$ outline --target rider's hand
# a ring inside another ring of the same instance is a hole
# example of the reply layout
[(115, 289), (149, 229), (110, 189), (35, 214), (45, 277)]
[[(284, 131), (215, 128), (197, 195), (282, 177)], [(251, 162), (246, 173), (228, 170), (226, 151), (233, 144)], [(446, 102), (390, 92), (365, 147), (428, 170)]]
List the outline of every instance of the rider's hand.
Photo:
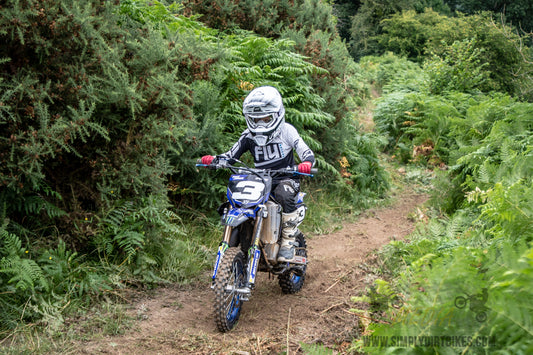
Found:
[(210, 165), (215, 158), (214, 156), (210, 155), (206, 155), (201, 158), (201, 163), (206, 165)]
[(298, 165), (298, 172), (306, 174), (310, 174), (312, 165), (312, 163), (308, 161), (304, 161)]

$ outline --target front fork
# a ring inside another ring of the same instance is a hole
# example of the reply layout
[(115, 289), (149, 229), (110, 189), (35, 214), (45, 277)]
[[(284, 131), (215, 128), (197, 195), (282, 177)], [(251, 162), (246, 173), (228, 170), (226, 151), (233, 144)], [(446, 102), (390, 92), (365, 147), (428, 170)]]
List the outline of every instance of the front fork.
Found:
[[(259, 246), (260, 240), (260, 235), (262, 224), (267, 212), (265, 206), (262, 205), (256, 216), (256, 222), (254, 226), (251, 245), (248, 254), (247, 283), (243, 289), (236, 290), (244, 296), (250, 295), (251, 290), (254, 286), (259, 262), (261, 254), (261, 251)], [(229, 247), (229, 243), (233, 227), (225, 225), (223, 240), (219, 246), (212, 277), (212, 289), (214, 286), (214, 282), (216, 278), (219, 265), (225, 252)]]
[(212, 289), (214, 286), (214, 281), (215, 281), (219, 265), (225, 252), (229, 247), (229, 243), (233, 227), (226, 225), (224, 231), (223, 240), (220, 244), (218, 249), (212, 277)]
[(256, 221), (253, 232), (252, 240), (250, 248), (248, 252), (249, 259), (247, 271), (248, 271), (248, 280), (247, 285), (250, 289), (254, 287), (259, 262), (261, 254), (261, 251), (259, 246), (260, 240), (260, 234), (262, 227), (263, 220), (266, 216), (267, 211), (265, 206), (261, 206), (260, 210), (258, 212), (256, 217)]

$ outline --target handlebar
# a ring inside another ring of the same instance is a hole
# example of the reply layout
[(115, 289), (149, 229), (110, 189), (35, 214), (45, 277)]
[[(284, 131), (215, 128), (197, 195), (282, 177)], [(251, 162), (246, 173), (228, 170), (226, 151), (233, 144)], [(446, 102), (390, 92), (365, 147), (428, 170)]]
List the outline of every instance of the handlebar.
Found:
[[(200, 158), (197, 161), (196, 167), (204, 167), (212, 169), (222, 169), (226, 168), (236, 172), (236, 170), (245, 170), (255, 174), (262, 173), (273, 173), (292, 174), (312, 177), (318, 172), (318, 168), (311, 168), (310, 174), (304, 173), (299, 172), (297, 165), (290, 167), (279, 169), (262, 169), (252, 168), (248, 166), (243, 162), (239, 160), (222, 156), (216, 156), (216, 157), (211, 164), (202, 164)], [(243, 166), (235, 167), (231, 165), (238, 163)]]

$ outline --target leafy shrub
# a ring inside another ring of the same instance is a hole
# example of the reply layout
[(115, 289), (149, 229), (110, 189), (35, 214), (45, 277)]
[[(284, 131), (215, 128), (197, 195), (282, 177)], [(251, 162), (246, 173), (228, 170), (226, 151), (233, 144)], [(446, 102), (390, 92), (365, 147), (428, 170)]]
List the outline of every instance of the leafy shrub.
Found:
[[(532, 264), (530, 243), (533, 238), (528, 227), (533, 221), (533, 212), (530, 208), (533, 198), (530, 180), (520, 179), (513, 185), (498, 184), (492, 189), (485, 192), (478, 189), (470, 194), (470, 200), (476, 203), (462, 210), (458, 210), (448, 219), (432, 220), (420, 226), (407, 242), (400, 241), (392, 242), (381, 251), (381, 257), (394, 280), (390, 283), (393, 291), (388, 297), (400, 297), (402, 306), (388, 305), (386, 312), (386, 324), (372, 324), (369, 330), (373, 336), (403, 337), (408, 336), (430, 336), (437, 338), (445, 336), (462, 335), (484, 338), (483, 346), (468, 343), (452, 345), (454, 351), (465, 351), (475, 353), (502, 351), (514, 352), (520, 349), (527, 352), (532, 346), (530, 334), (533, 315), (527, 301), (531, 296), (531, 290), (526, 286), (533, 281), (531, 271)], [(425, 353), (448, 351), (449, 345), (434, 343), (417, 346), (412, 350)], [(370, 346), (364, 349), (375, 354), (393, 350), (395, 345), (390, 344), (380, 348)], [(508, 340), (512, 331), (513, 341)], [(365, 346), (360, 340), (357, 346)], [(398, 344), (397, 351), (404, 347)], [(461, 297), (466, 304), (459, 303)], [(507, 327), (514, 329), (507, 332)]]
[(166, 5), (158, 1), (136, 0), (124, 0), (120, 2), (119, 14), (123, 16), (120, 21), (128, 22), (132, 20), (136, 22), (152, 26), (166, 33), (180, 33), (184, 34), (193, 32), (195, 34), (209, 37), (218, 33), (215, 29), (206, 27), (200, 22), (196, 20), (197, 16), (188, 17), (178, 14), (183, 10), (183, 6), (174, 2)]
[[(473, 105), (468, 110), (466, 116), (455, 129), (453, 134), (459, 148), (451, 157), (452, 168), (450, 172), (455, 186), (461, 186), (463, 194), (476, 189), (486, 190), (492, 188), (498, 183), (503, 183), (507, 186), (513, 185), (521, 179), (529, 179), (532, 173), (528, 165), (530, 161), (529, 152), (531, 148), (531, 132), (533, 128), (530, 117), (533, 108), (531, 104), (525, 103), (518, 103), (506, 96), (497, 96), (490, 99), (480, 101), (478, 105)], [(463, 196), (461, 203), (465, 201)]]
[[(38, 197), (50, 204), (61, 206), (66, 213), (61, 219), (60, 230), (69, 234), (64, 236), (70, 244), (83, 244), (84, 239), (91, 235), (90, 228), (79, 228), (79, 221), (88, 218), (111, 206), (116, 199), (127, 199), (154, 193), (164, 198), (166, 191), (165, 175), (172, 171), (164, 155), (167, 149), (181, 150), (181, 137), (186, 136), (187, 120), (190, 116), (190, 90), (175, 78), (192, 76), (196, 70), (189, 62), (190, 56), (167, 42), (160, 32), (154, 31), (142, 36), (133, 22), (128, 23), (129, 32), (116, 25), (115, 9), (112, 5), (80, 7), (68, 1), (52, 1), (47, 4), (42, 13), (35, 12), (32, 4), (17, 3), (13, 8), (2, 7), (6, 44), (1, 55), (10, 59), (1, 65), (7, 75), (1, 84), (5, 90), (4, 105), (11, 109), (2, 111), (7, 140), (2, 140), (2, 151), (11, 153), (2, 155), (1, 182), (10, 192), (2, 197), (15, 195), (25, 203)], [(14, 223), (20, 223), (23, 217), (8, 203), (6, 213)], [(180, 142), (178, 146), (170, 147), (171, 142)], [(13, 20), (28, 17), (25, 21)], [(53, 193), (38, 193), (49, 190)], [(103, 21), (103, 11), (107, 20)]]
[[(433, 253), (435, 246), (430, 246), (424, 249), (428, 253), (405, 268), (395, 286), (396, 295), (401, 295), (403, 304), (401, 308), (390, 307), (387, 312), (391, 325), (372, 325), (372, 336), (403, 337), (413, 336), (418, 337), (430, 336), (434, 339), (449, 336), (467, 336), (475, 342), (457, 342), (449, 346), (444, 342), (419, 343), (412, 348), (406, 348), (398, 343), (378, 348), (371, 345), (363, 349), (372, 353), (385, 353), (394, 350), (421, 353), (429, 353), (451, 351), (465, 351), (471, 353), (527, 351), (531, 348), (530, 326), (533, 315), (526, 300), (531, 297), (531, 289), (523, 286), (531, 282), (531, 250), (523, 246), (515, 248), (506, 243), (491, 247), (473, 248), (456, 246), (444, 256), (438, 256)], [(465, 305), (457, 302), (460, 298), (467, 300)], [(475, 338), (483, 340), (476, 344)], [(508, 340), (511, 333), (513, 340)]]
[(187, 0), (182, 2), (185, 15), (197, 14), (201, 15), (199, 19), (209, 27), (221, 30), (230, 30), (241, 29), (253, 32), (264, 37), (277, 38), (286, 27), (297, 30), (303, 30), (308, 34), (317, 29), (323, 30), (331, 33), (335, 32), (335, 24), (332, 14), (332, 6), (320, 0), (276, 1), (272, 0), (262, 1), (251, 0), (247, 1), (223, 0), (212, 6), (212, 2), (205, 0)]
[[(417, 52), (421, 53), (420, 48), (414, 47), (424, 40), (426, 32), (420, 29), (418, 23), (408, 20), (416, 13), (422, 13), (426, 10), (430, 12), (431, 16), (424, 16), (424, 20), (431, 24), (433, 17), (440, 17), (439, 13), (447, 15), (451, 12), (444, 0), (406, 0), (400, 1), (386, 0), (364, 1), (352, 19), (350, 34), (350, 52), (354, 58), (358, 59), (370, 55), (380, 55), (388, 51), (400, 50), (397, 54), (405, 55)], [(398, 35), (387, 37), (387, 30), (398, 31)], [(398, 22), (394, 19), (403, 16), (407, 20), (403, 23)], [(402, 32), (412, 38), (407, 40), (401, 36)]]
[(366, 75), (365, 79), (373, 85), (374, 89), (387, 93), (391, 93), (395, 91), (400, 91), (417, 92), (423, 89), (424, 85), (427, 80), (427, 76), (426, 72), (422, 70), (418, 64), (406, 58), (398, 56), (391, 52), (388, 52), (380, 56), (369, 56), (361, 58), (360, 63)]
[(0, 330), (4, 331), (15, 328), (20, 321), (38, 321), (51, 328), (56, 328), (62, 324), (65, 314), (81, 305), (86, 305), (93, 296), (104, 293), (113, 287), (108, 274), (104, 269), (84, 260), (85, 258), (77, 253), (68, 250), (64, 241), (60, 240), (56, 248), (36, 249), (24, 244), (18, 236), (7, 231), (4, 224), (0, 229), (0, 297), (1, 323)]
[(531, 62), (531, 55), (524, 45), (527, 40), (526, 36), (519, 36), (510, 26), (495, 23), (488, 13), (466, 16), (449, 17), (440, 15), (428, 8), (423, 14), (410, 11), (395, 14), (382, 22), (383, 32), (376, 36), (381, 48), (380, 52), (391, 51), (399, 55), (405, 55), (410, 59), (421, 63), (428, 59), (435, 74), (440, 74), (441, 86), (445, 84), (452, 90), (465, 90), (474, 87), (485, 92), (496, 90), (530, 99), (529, 84), (532, 69)]
[[(373, 324), (366, 330), (374, 336), (400, 337), (411, 336), (432, 336), (432, 339), (450, 335), (470, 335), (474, 342), (456, 343), (451, 346), (441, 343), (420, 344), (408, 349), (398, 343), (377, 348), (358, 340), (353, 347), (374, 353), (387, 353), (393, 351), (405, 351), (417, 353), (452, 352), (484, 353), (489, 352), (529, 352), (533, 347), (530, 336), (533, 313), (526, 299), (531, 298), (531, 289), (523, 286), (533, 282), (531, 268), (533, 208), (532, 163), (531, 158), (532, 104), (518, 101), (504, 94), (474, 95), (452, 91), (441, 96), (422, 93), (392, 93), (385, 96), (378, 105), (376, 113), (380, 125), (392, 136), (391, 147), (399, 147), (425, 139), (438, 143), (431, 150), (449, 166), (449, 170), (441, 172), (440, 188), (435, 193), (434, 203), (437, 209), (449, 212), (449, 217), (438, 216), (419, 227), (407, 242), (397, 241), (390, 243), (382, 252), (381, 257), (394, 280), (388, 282), (394, 292), (387, 297), (399, 297), (401, 306), (389, 304), (385, 313), (388, 324)], [(410, 125), (398, 126), (406, 117), (413, 117)], [(476, 344), (476, 338), (484, 341)]]
[(420, 62), (427, 56), (427, 42), (432, 39), (433, 32), (435, 31), (435, 27), (447, 19), (447, 16), (442, 15), (428, 7), (423, 13), (419, 13), (413, 10), (405, 11), (393, 15), (389, 18), (384, 19), (381, 23), (383, 30), (377, 37), (378, 44), (383, 49), (408, 58), (414, 61)]
[(482, 63), (480, 58), (483, 51), (475, 46), (474, 40), (465, 40), (461, 42), (455, 42), (448, 48), (443, 57), (436, 56), (431, 60), (427, 61), (425, 64), (429, 77), (429, 92), (435, 94), (440, 94), (446, 91), (470, 92), (477, 89), (485, 92), (489, 89), (484, 85), (489, 78), (489, 73), (483, 69), (489, 64)]
[[(487, 96), (478, 94), (466, 94), (454, 91), (441, 95), (427, 95), (422, 92), (416, 93), (398, 91), (385, 95), (377, 101), (374, 117), (378, 131), (388, 137), (387, 151), (394, 152), (401, 161), (418, 160), (439, 166), (450, 165), (453, 171), (459, 171), (455, 163), (470, 159), (466, 155), (473, 158), (480, 155), (469, 155), (483, 145), (482, 140), (489, 135), (492, 129), (502, 129), (512, 135), (517, 135), (519, 140), (523, 140), (523, 135), (518, 133), (520, 129), (528, 131), (530, 125), (527, 120), (527, 115), (530, 110), (530, 104), (516, 102), (508, 96), (499, 94)], [(497, 146), (502, 143), (502, 133), (492, 135), (500, 143), (493, 145), (487, 145), (485, 149)], [(460, 185), (466, 177), (462, 174)], [(470, 174), (470, 169), (464, 171)], [(480, 151), (482, 155), (488, 153)], [(508, 126), (511, 121), (515, 122)]]
[(411, 141), (412, 137), (405, 137), (405, 128), (413, 123), (409, 116), (414, 110), (416, 104), (417, 94), (401, 91), (388, 94), (377, 101), (376, 109), (374, 111), (374, 120), (378, 132), (386, 137), (388, 142), (385, 147), (386, 151), (392, 151), (397, 149), (396, 154), (403, 162), (409, 159), (412, 149), (411, 145), (406, 147), (404, 141)]
[[(169, 247), (187, 249), (174, 241), (184, 233), (176, 226), (177, 216), (170, 212), (167, 194), (167, 177), (174, 169), (167, 158), (170, 151), (178, 153), (188, 146), (192, 127), (192, 93), (188, 84), (199, 78), (208, 78), (209, 69), (216, 61), (215, 50), (205, 41), (197, 40), (198, 32), (205, 33), (202, 26), (190, 26), (192, 20), (185, 20), (180, 32), (169, 30), (168, 13), (157, 13), (164, 26), (142, 23), (151, 18), (141, 11), (134, 20), (113, 3), (91, 2), (83, 5), (67, 0), (12, 2), (1, 8), (0, 36), (4, 44), (0, 50), (1, 88), (0, 121), (3, 127), (0, 142), (0, 215), (2, 219), (2, 233), (14, 241), (31, 240), (26, 250), (33, 250), (31, 259), (19, 251), (3, 251), (1, 282), (3, 289), (2, 304), (6, 312), (6, 326), (12, 327), (19, 320), (57, 320), (72, 307), (112, 288), (122, 287), (121, 281), (155, 282), (160, 280), (157, 269), (166, 261)], [(109, 276), (122, 274), (111, 282), (102, 270), (109, 270)], [(65, 242), (55, 248), (58, 237)]]

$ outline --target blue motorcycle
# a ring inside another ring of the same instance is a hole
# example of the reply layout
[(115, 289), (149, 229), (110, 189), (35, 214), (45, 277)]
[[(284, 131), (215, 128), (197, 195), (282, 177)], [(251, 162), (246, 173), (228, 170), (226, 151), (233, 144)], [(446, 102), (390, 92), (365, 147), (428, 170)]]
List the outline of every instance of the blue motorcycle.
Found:
[[(232, 172), (227, 189), (227, 201), (219, 209), (224, 227), (223, 239), (219, 246), (212, 276), (212, 288), (215, 294), (214, 301), (215, 322), (219, 331), (224, 332), (230, 331), (236, 324), (239, 318), (243, 302), (249, 300), (255, 285), (257, 272), (268, 272), (278, 276), (279, 284), (283, 293), (290, 294), (298, 292), (303, 287), (308, 262), (305, 237), (300, 231), (296, 237), (295, 259), (290, 262), (278, 262), (277, 257), (281, 241), (281, 220), (282, 210), (280, 205), (271, 194), (272, 178), (278, 174), (289, 174), (311, 176), (318, 171), (313, 168), (310, 175), (298, 172), (297, 167), (273, 170), (251, 168), (241, 161), (219, 156), (210, 165), (200, 164), (195, 165), (215, 169), (228, 169)], [(298, 225), (304, 220), (306, 209), (303, 200), (305, 193), (300, 192), (297, 197)]]

